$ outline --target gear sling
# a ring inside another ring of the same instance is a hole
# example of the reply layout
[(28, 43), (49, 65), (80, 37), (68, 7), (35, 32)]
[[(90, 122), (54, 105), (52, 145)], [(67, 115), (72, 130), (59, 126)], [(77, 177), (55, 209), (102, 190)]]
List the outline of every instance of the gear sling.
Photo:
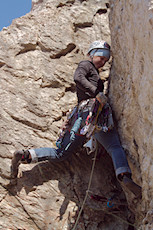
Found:
[(75, 140), (75, 136), (77, 135), (84, 136), (88, 139), (90, 139), (96, 129), (98, 131), (102, 130), (106, 132), (113, 128), (114, 125), (112, 117), (112, 112), (110, 107), (108, 103), (105, 104), (103, 108), (102, 107), (100, 103), (95, 98), (91, 98), (83, 101), (79, 103), (79, 105), (74, 107), (72, 111), (68, 115), (66, 120), (61, 130), (60, 131), (60, 135), (57, 141), (56, 142), (56, 146), (59, 148), (63, 147), (62, 146), (62, 142), (65, 134), (68, 130), (70, 133), (70, 143), (68, 143), (68, 145), (65, 150), (68, 148), (71, 143)]

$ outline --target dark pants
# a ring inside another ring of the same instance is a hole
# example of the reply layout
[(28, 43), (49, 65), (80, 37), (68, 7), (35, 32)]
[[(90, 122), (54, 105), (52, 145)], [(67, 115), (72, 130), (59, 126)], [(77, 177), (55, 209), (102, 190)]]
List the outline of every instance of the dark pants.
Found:
[(34, 162), (46, 160), (48, 159), (49, 160), (56, 162), (62, 161), (66, 159), (72, 154), (76, 152), (81, 147), (82, 147), (85, 142), (86, 139), (85, 136), (76, 136), (75, 140), (72, 142), (70, 142), (70, 134), (67, 130), (67, 132), (64, 137), (61, 148), (46, 148), (30, 149), (29, 151), (32, 157), (32, 161)]
[(121, 145), (117, 132), (114, 128), (108, 132), (104, 132), (102, 131), (95, 133), (95, 136), (97, 140), (106, 150), (110, 155), (112, 159), (116, 175), (117, 176), (122, 173), (131, 173), (131, 171), (129, 167), (125, 153)]
[[(75, 140), (71, 143), (70, 142), (70, 136), (69, 132), (67, 132), (64, 137), (63, 144), (62, 148), (58, 149), (54, 148), (46, 148), (30, 149), (29, 151), (31, 155), (33, 163), (34, 162), (46, 160), (50, 160), (56, 162), (62, 161), (66, 159), (72, 154), (76, 152), (81, 147), (82, 147), (85, 142), (86, 138), (83, 136), (76, 136)], [(106, 150), (110, 155), (112, 158), (113, 163), (115, 171), (117, 176), (122, 173), (131, 173), (131, 171), (128, 164), (125, 153), (120, 143), (118, 135), (115, 129), (110, 130), (112, 131), (106, 132), (106, 133), (102, 131), (95, 133), (95, 136), (97, 140)]]

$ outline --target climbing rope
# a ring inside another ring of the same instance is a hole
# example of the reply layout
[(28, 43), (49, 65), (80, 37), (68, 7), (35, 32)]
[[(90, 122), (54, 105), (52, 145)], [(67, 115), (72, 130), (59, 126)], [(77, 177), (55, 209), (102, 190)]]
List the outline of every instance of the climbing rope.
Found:
[(98, 149), (97, 147), (95, 153), (94, 157), (91, 171), (89, 180), (88, 187), (86, 191), (86, 194), (84, 199), (80, 210), (76, 221), (74, 226), (72, 230), (75, 230), (77, 226), (79, 220), (83, 209), (88, 196), (88, 194), (90, 190), (92, 179), (95, 166), (96, 159), (97, 155), (97, 151)]
[[(91, 184), (93, 176), (95, 165), (97, 154), (98, 150), (97, 146), (96, 148), (95, 155), (94, 155), (92, 167), (89, 180), (88, 187), (86, 191), (86, 194), (84, 199), (80, 210), (74, 226), (72, 229), (72, 230), (76, 230), (79, 220), (85, 204), (88, 197), (92, 198), (89, 196)], [(98, 209), (94, 208), (93, 210), (100, 211), (102, 211), (109, 215), (110, 215), (118, 219), (124, 223), (129, 224), (127, 225), (133, 226), (136, 230), (137, 228), (137, 226), (136, 225), (129, 222), (118, 216), (103, 209)], [(108, 207), (108, 203), (107, 201), (107, 205)], [(115, 202), (114, 204), (116, 204)], [(110, 209), (110, 206), (109, 207)]]
[[(76, 221), (74, 226), (72, 230), (75, 230), (77, 226), (79, 220), (83, 209), (88, 196), (88, 194), (90, 190), (92, 179), (95, 166), (96, 159), (98, 150), (98, 147), (96, 147), (95, 153), (94, 157), (91, 171), (89, 180), (88, 187), (86, 191), (86, 194), (84, 199), (80, 210)], [(101, 103), (98, 108), (98, 110), (95, 120), (95, 124), (97, 121), (97, 119), (99, 114), (102, 109)]]
[[(90, 189), (92, 178), (95, 165), (95, 158), (94, 160), (92, 170), (90, 176), (89, 184), (88, 185), (88, 190), (86, 191), (86, 195), (82, 204), (82, 206), (79, 213), (75, 224), (72, 230), (75, 230), (76, 228), (81, 214), (86, 201), (87, 197), (92, 198), (89, 195), (90, 191), (89, 189)], [(96, 211), (102, 211), (108, 215), (110, 215), (117, 219), (118, 219), (124, 223), (134, 227), (136, 230), (139, 228), (134, 224), (133, 224), (126, 220), (113, 213), (106, 210), (106, 209), (101, 208), (97, 208), (89, 207), (92, 209)], [(113, 203), (114, 205), (119, 203)], [(111, 206), (108, 207), (111, 208)], [(141, 229), (142, 228), (138, 229), (141, 230)]]

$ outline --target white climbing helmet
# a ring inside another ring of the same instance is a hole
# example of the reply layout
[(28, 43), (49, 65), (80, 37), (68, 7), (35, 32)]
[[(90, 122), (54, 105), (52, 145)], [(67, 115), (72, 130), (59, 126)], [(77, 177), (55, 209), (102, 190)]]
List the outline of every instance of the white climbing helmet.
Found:
[(88, 55), (92, 50), (97, 49), (104, 49), (110, 51), (110, 46), (107, 42), (102, 40), (97, 40), (99, 41), (95, 41), (92, 43), (91, 44), (88, 51)]

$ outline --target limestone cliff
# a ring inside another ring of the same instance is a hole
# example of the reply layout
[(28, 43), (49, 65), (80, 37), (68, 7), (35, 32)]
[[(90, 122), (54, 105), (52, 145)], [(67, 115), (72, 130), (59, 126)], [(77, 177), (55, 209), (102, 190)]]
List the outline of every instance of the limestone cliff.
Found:
[(111, 8), (110, 21), (110, 25), (112, 44), (112, 50), (114, 59), (111, 73), (110, 96), (111, 101), (116, 118), (118, 122), (118, 127), (123, 146), (127, 151), (129, 159), (129, 162), (133, 172), (133, 178), (142, 185), (143, 191), (143, 197), (139, 212), (147, 217), (143, 220), (144, 225), (144, 229), (153, 229), (153, 204), (152, 200), (153, 196), (153, 154), (152, 156), (153, 148), (153, 106), (152, 102), (153, 98), (153, 37), (153, 1), (145, 1), (133, 1), (128, 2), (124, 1), (111, 1), (110, 4)]
[[(107, 202), (96, 202), (89, 197), (79, 221), (77, 229), (90, 229), (94, 230), (107, 229), (125, 230), (132, 229), (136, 226), (140, 229), (151, 229), (153, 203), (151, 202), (153, 181), (152, 174), (152, 157), (151, 152), (153, 145), (151, 141), (152, 135), (152, 126), (151, 87), (152, 81), (151, 77), (152, 49), (152, 1), (134, 1), (129, 4), (124, 1), (112, 1), (86, 0), (33, 0), (32, 9), (30, 13), (13, 21), (12, 25), (0, 32), (0, 96), (1, 109), (0, 113), (1, 121), (0, 128), (1, 132), (0, 139), (0, 229), (22, 229), (31, 230), (35, 229), (56, 230), (72, 229), (87, 190), (90, 173), (94, 155), (88, 156), (85, 151), (81, 151), (66, 161), (58, 164), (47, 162), (30, 165), (21, 165), (17, 185), (7, 190), (6, 186), (9, 182), (11, 160), (13, 152), (17, 149), (22, 149), (53, 146), (58, 134), (58, 130), (67, 111), (76, 103), (75, 86), (73, 80), (73, 74), (78, 63), (85, 58), (88, 47), (91, 42), (102, 38), (112, 44), (113, 61), (112, 63), (109, 96), (114, 112), (123, 146), (127, 152), (129, 162), (133, 172), (133, 177), (143, 188), (143, 201), (136, 202), (131, 195), (126, 191), (127, 202), (122, 189), (116, 180), (111, 159), (105, 151), (100, 148), (90, 190), (95, 194), (108, 198), (115, 194), (116, 207), (107, 208)], [(100, 73), (103, 78), (109, 77), (110, 62)], [(119, 203), (124, 200), (124, 205)]]

